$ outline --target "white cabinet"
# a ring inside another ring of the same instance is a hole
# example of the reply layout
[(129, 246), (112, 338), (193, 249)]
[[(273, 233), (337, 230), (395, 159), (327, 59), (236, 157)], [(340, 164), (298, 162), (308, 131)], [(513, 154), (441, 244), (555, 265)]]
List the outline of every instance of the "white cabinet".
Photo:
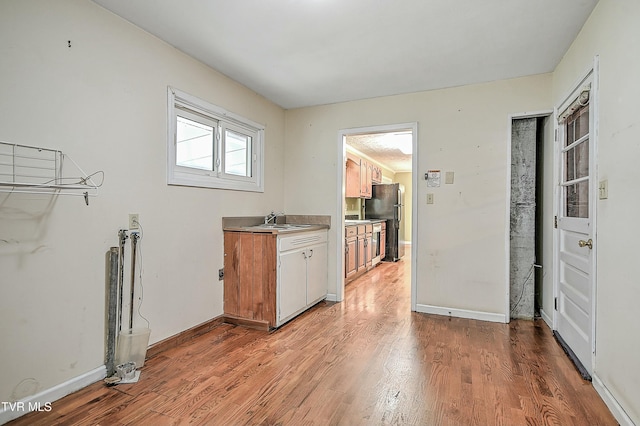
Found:
[(278, 269), (277, 273), (278, 281), (277, 289), (278, 307), (276, 326), (279, 326), (326, 297), (327, 289), (327, 231), (310, 232), (300, 233), (288, 236), (286, 234), (278, 236)]
[(327, 242), (311, 246), (308, 250), (309, 254), (307, 258), (307, 306), (312, 305), (325, 298), (326, 298), (328, 281), (327, 274), (328, 255)]

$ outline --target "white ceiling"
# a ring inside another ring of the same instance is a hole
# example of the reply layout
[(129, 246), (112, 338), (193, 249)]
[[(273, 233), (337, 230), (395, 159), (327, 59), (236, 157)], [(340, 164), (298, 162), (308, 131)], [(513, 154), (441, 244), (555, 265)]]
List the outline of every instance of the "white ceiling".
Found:
[(598, 0), (286, 0), (92, 0), (102, 6), (251, 89), (286, 109), (451, 87), (525, 76), (553, 71), (595, 6)]

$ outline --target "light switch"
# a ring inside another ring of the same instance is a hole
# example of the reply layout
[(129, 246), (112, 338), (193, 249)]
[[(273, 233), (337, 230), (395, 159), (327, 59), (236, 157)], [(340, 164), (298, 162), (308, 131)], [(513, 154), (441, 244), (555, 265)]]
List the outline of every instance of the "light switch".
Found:
[(434, 204), (434, 194), (432, 193), (427, 193), (427, 204)]
[(607, 199), (608, 197), (608, 180), (603, 180), (599, 182), (599, 199)]
[(454, 172), (452, 171), (450, 172), (446, 172), (445, 175), (445, 184), (453, 184), (454, 182)]

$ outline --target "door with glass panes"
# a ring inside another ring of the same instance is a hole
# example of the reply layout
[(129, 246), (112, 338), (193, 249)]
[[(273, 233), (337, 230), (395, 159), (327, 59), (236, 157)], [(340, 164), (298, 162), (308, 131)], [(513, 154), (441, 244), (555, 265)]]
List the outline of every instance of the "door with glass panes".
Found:
[(594, 305), (594, 225), (594, 201), (593, 197), (595, 181), (593, 150), (594, 142), (593, 121), (593, 108), (590, 103), (590, 83), (586, 83), (576, 93), (575, 97), (569, 100), (569, 105), (560, 113), (558, 133), (559, 138), (559, 209), (557, 219), (558, 238), (556, 247), (557, 267), (556, 331), (566, 346), (574, 353), (577, 360), (590, 375), (592, 370), (593, 327)]

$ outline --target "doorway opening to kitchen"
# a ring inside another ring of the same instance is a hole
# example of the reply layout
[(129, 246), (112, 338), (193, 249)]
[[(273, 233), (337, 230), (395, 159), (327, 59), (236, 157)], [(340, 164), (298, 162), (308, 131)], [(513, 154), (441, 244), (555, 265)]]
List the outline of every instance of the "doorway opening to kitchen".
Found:
[(343, 300), (345, 285), (365, 274), (373, 273), (380, 262), (409, 262), (411, 270), (411, 308), (415, 310), (416, 296), (415, 261), (416, 240), (413, 224), (414, 210), (415, 166), (417, 142), (417, 123), (398, 124), (341, 130), (339, 136), (339, 151), (343, 167), (339, 167), (339, 214), (342, 224), (340, 233), (343, 237), (338, 244), (338, 270), (340, 274), (336, 300)]

